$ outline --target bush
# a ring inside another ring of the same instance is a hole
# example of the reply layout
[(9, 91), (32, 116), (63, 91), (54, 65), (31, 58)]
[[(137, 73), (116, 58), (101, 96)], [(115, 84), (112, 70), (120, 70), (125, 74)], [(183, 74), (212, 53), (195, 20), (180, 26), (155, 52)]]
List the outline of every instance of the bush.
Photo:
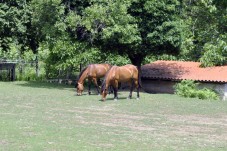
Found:
[(218, 98), (218, 96), (213, 90), (205, 88), (204, 89), (198, 90), (197, 93), (197, 97), (200, 99), (208, 99), (217, 100)]
[(217, 93), (212, 90), (207, 88), (199, 89), (197, 87), (198, 83), (193, 82), (195, 81), (189, 80), (184, 80), (179, 83), (175, 85), (175, 92), (176, 94), (184, 97), (195, 98), (204, 99), (217, 100), (218, 98), (218, 97)]
[(35, 64), (18, 64), (16, 70), (16, 76), (17, 76), (16, 80), (21, 81), (42, 81), (46, 79), (46, 75), (44, 67), (44, 63), (43, 62), (39, 62), (39, 75), (37, 78), (36, 73)]

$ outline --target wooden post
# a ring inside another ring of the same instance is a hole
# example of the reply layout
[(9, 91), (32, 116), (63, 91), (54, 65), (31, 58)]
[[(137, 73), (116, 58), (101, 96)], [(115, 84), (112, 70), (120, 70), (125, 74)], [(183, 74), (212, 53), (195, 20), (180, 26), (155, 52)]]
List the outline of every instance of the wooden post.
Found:
[(36, 54), (35, 63), (36, 73), (36, 77), (39, 77), (39, 71), (38, 58), (38, 54)]
[(11, 74), (11, 81), (14, 81), (15, 79), (15, 65), (12, 65)]
[(82, 70), (82, 64), (80, 62), (80, 73)]

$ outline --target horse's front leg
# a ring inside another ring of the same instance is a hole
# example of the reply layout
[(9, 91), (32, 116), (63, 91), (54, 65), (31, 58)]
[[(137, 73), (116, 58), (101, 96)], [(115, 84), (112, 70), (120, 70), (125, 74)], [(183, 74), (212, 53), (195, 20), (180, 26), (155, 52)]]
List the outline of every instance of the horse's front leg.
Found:
[(118, 97), (118, 82), (119, 81), (115, 80), (113, 85), (114, 93), (114, 100), (117, 101)]

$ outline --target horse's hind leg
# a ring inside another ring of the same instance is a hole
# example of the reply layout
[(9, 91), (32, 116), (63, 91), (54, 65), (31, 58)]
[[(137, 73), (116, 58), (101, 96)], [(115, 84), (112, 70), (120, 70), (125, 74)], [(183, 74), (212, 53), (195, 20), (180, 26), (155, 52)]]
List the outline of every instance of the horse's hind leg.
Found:
[(114, 93), (114, 99), (116, 102), (118, 98), (117, 93), (117, 88), (113, 87)]
[(134, 81), (133, 79), (131, 83), (130, 92), (128, 98), (131, 99), (132, 97), (132, 92), (134, 89)]
[(90, 88), (91, 90), (91, 81), (92, 80), (88, 79), (88, 92), (89, 96), (91, 93)]
[(114, 84), (114, 86), (112, 86), (114, 91), (114, 100), (117, 101), (118, 97), (118, 81), (115, 81)]
[(96, 78), (93, 78), (93, 83), (95, 84), (98, 94), (99, 95), (100, 95), (99, 86), (97, 81)]

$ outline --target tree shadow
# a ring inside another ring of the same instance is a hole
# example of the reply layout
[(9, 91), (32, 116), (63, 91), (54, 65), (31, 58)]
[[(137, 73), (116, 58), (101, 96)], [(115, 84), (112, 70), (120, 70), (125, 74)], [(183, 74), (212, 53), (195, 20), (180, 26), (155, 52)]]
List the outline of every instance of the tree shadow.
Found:
[(146, 92), (151, 93), (174, 93), (174, 85), (182, 80), (187, 79), (193, 78), (195, 76), (194, 74), (198, 71), (194, 70), (198, 67), (198, 63), (192, 62), (183, 62), (177, 61), (179, 62), (173, 61), (157, 61), (150, 64), (143, 65), (141, 68), (142, 73), (141, 74), (142, 89)]
[[(118, 97), (117, 101), (124, 100), (133, 100), (133, 98), (131, 99), (127, 99), (127, 97)], [(109, 101), (115, 101), (114, 98), (115, 97), (107, 97), (105, 101), (104, 102)], [(103, 102), (104, 101), (101, 99), (99, 101)]]
[(61, 84), (55, 83), (42, 82), (38, 81), (26, 81), (22, 83), (16, 83), (16, 85), (26, 87), (37, 88), (41, 88), (54, 89), (58, 89), (62, 90), (65, 89), (74, 88), (71, 90), (75, 90), (74, 86), (72, 85)]
[[(122, 100), (130, 100), (128, 101), (136, 99), (136, 96), (133, 97), (133, 95), (131, 99), (128, 99), (128, 96), (121, 96), (125, 94), (120, 93), (122, 92), (128, 92), (126, 91), (121, 91), (119, 92), (118, 93), (118, 97), (117, 101)], [(114, 94), (108, 94), (106, 97), (106, 101), (114, 101)], [(102, 101), (102, 99), (98, 100), (101, 101)]]
[(142, 73), (141, 78), (147, 79), (146, 78), (156, 79), (173, 80), (171, 79), (178, 80), (176, 79), (181, 80), (182, 75), (184, 75), (190, 73), (191, 67), (189, 66), (182, 65), (181, 63), (171, 62), (173, 63), (165, 62), (158, 62), (160, 63), (147, 64), (142, 66), (141, 68)]

